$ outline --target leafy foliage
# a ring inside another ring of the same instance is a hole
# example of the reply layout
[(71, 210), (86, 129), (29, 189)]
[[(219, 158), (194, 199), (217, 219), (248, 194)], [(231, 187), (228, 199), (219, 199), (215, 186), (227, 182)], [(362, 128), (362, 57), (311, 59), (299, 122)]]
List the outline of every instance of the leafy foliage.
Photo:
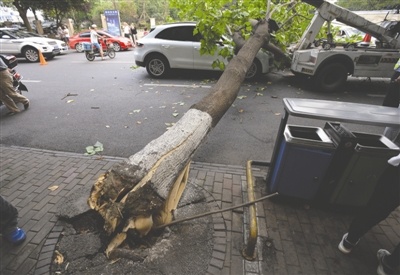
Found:
[[(198, 22), (197, 31), (200, 32), (203, 38), (201, 41), (202, 45), (201, 54), (209, 53), (212, 54), (217, 50), (217, 46), (215, 42), (220, 40), (223, 35), (239, 32), (246, 40), (252, 33), (252, 27), (249, 22), (250, 19), (259, 19), (266, 18), (267, 12), (267, 1), (263, 0), (245, 0), (241, 1), (223, 0), (170, 0), (171, 7), (175, 8), (179, 11), (178, 15), (181, 21), (194, 21)], [(301, 37), (304, 31), (310, 22), (314, 14), (315, 8), (298, 0), (284, 0), (280, 1), (272, 1), (269, 11), (272, 11), (271, 18), (277, 22), (280, 28), (271, 39), (273, 43), (284, 49), (291, 44), (296, 43)], [(225, 49), (220, 55), (225, 56), (229, 56), (232, 52), (227, 53)], [(323, 29), (320, 36), (326, 34), (326, 29)]]
[(104, 150), (103, 145), (103, 144), (98, 141), (92, 146), (87, 146), (86, 149), (86, 153), (83, 155), (93, 155), (97, 153), (99, 153), (99, 154)]

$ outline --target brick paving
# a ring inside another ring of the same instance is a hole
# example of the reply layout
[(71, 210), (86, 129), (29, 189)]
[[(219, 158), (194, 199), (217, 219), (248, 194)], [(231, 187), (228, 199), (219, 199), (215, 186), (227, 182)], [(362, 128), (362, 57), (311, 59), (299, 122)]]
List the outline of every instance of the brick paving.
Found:
[[(389, 218), (373, 228), (362, 240), (350, 255), (343, 255), (337, 249), (337, 245), (351, 220), (351, 215), (338, 210), (310, 207), (305, 202), (276, 198), (257, 203), (258, 237), (255, 261), (247, 261), (241, 256), (247, 240), (249, 219), (246, 207), (213, 215), (214, 234), (213, 241), (214, 245), (207, 273), (216, 275), (239, 274), (376, 274), (376, 251), (380, 248), (392, 249), (400, 239), (400, 210), (395, 211)], [(51, 264), (55, 247), (64, 228), (57, 218), (57, 206), (61, 201), (84, 185), (93, 184), (100, 174), (122, 159), (111, 157), (92, 157), (71, 153), (16, 147), (0, 146), (0, 193), (19, 209), (19, 225), (27, 231), (27, 239), (21, 246), (15, 247), (0, 239), (0, 274), (51, 274)], [(208, 202), (216, 209), (227, 208), (247, 201), (247, 187), (245, 167), (193, 162), (189, 176), (195, 183), (204, 188)], [(256, 198), (266, 195), (264, 178), (267, 171), (261, 168), (255, 170)]]

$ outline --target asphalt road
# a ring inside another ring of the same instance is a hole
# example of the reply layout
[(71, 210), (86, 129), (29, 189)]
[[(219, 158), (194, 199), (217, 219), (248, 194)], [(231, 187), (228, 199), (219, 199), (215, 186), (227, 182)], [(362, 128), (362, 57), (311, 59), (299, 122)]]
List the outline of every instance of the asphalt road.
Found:
[[(25, 94), (31, 101), (31, 107), (25, 112), (12, 116), (5, 116), (7, 111), (4, 106), (0, 106), (0, 142), (3, 144), (80, 153), (84, 154), (86, 147), (94, 144), (98, 141), (104, 145), (103, 155), (127, 157), (137, 152), (152, 140), (164, 133), (171, 124), (177, 122), (188, 109), (205, 95), (218, 77), (219, 73), (212, 73), (177, 71), (167, 79), (157, 80), (149, 78), (144, 68), (134, 69), (133, 51), (118, 52), (115, 59), (87, 61), (82, 53), (72, 51), (49, 61), (44, 66), (37, 63), (28, 63), (20, 59), (17, 69), (24, 77), (23, 83), (28, 87), (29, 92)], [(245, 165), (247, 160), (270, 160), (283, 110), (282, 98), (288, 97), (320, 99), (381, 105), (388, 79), (375, 79), (371, 82), (366, 79), (350, 79), (342, 91), (329, 94), (314, 91), (309, 81), (301, 81), (287, 73), (275, 72), (265, 76), (260, 82), (244, 83), (237, 99), (195, 154), (194, 160), (204, 162), (237, 165)], [(293, 118), (288, 122), (292, 124), (323, 127), (325, 121), (315, 121)], [(381, 132), (381, 128), (368, 126), (346, 125), (351, 129), (367, 132)]]

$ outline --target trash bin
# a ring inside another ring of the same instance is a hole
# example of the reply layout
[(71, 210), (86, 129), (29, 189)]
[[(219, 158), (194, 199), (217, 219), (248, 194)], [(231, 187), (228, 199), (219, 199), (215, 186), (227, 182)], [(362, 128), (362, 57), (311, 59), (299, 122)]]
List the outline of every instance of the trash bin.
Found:
[(306, 199), (313, 199), (317, 191), (325, 173), (331, 161), (334, 150), (334, 145), (322, 128), (291, 125), (286, 125), (284, 136), (281, 143), (276, 161), (268, 188), (270, 192), (277, 192), (282, 195)]
[(331, 163), (328, 168), (323, 180), (323, 184), (321, 184), (316, 197), (317, 202), (325, 203), (329, 201), (338, 183), (339, 179), (343, 173), (346, 168), (351, 157), (354, 149), (357, 143), (357, 139), (355, 135), (348, 129), (343, 125), (339, 123), (331, 122), (325, 122), (324, 130), (333, 143), (335, 147), (335, 151), (333, 155)]
[(388, 164), (387, 162), (389, 158), (399, 154), (400, 150), (395, 144), (385, 137), (381, 135), (370, 134), (353, 132), (356, 140), (356, 144), (347, 162), (346, 161), (346, 166), (340, 174), (335, 188), (331, 197), (330, 202), (338, 205), (355, 206), (357, 207), (366, 205), (373, 193), (379, 178)]

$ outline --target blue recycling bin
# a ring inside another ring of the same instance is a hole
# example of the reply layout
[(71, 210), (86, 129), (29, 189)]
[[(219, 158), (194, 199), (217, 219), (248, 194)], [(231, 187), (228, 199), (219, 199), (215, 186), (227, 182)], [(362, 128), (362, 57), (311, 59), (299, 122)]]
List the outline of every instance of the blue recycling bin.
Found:
[(272, 172), (270, 183), (268, 187), (269, 192), (277, 192), (282, 195), (304, 199), (314, 199), (319, 189), (325, 174), (331, 162), (335, 149), (334, 145), (323, 129), (317, 127), (313, 127), (290, 125), (286, 125), (284, 132), (284, 137), (280, 145), (274, 168)]

